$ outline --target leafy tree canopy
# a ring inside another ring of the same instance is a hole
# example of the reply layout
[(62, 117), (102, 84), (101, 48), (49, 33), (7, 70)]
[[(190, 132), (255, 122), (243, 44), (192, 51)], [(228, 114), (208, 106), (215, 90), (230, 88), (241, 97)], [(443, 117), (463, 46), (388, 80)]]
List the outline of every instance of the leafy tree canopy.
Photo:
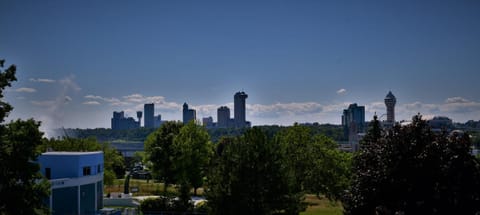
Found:
[(203, 185), (204, 179), (209, 162), (209, 160), (213, 154), (213, 147), (210, 141), (209, 135), (204, 127), (196, 125), (192, 120), (191, 122), (181, 128), (180, 132), (175, 138), (173, 147), (175, 156), (174, 167), (177, 171), (177, 180), (190, 185), (194, 188), (194, 195), (196, 195), (197, 188), (201, 187)]
[[(43, 133), (39, 131), (40, 123), (31, 119), (26, 121), (18, 120), (5, 124), (0, 124), (0, 214), (44, 214), (48, 213), (48, 207), (42, 202), (49, 197), (50, 186), (49, 182), (43, 177), (39, 171), (39, 166), (36, 160), (40, 153), (37, 147), (42, 144), (42, 139)], [(0, 60), (0, 98), (2, 99), (5, 88), (11, 86), (11, 82), (16, 81), (15, 75), (16, 67), (13, 65), (3, 71), (4, 64), (5, 60)], [(0, 123), (3, 122), (13, 108), (10, 104), (0, 99)]]
[(361, 151), (354, 156), (352, 188), (344, 204), (347, 214), (393, 214), (397, 213), (414, 214), (474, 214), (480, 211), (480, 166), (477, 160), (470, 154), (471, 148), (470, 140), (468, 135), (460, 134), (435, 133), (431, 131), (426, 122), (417, 114), (410, 125), (404, 126), (397, 125), (391, 130), (382, 130), (376, 116), (372, 122), (372, 127), (361, 144)]
[(146, 140), (144, 145), (146, 157), (149, 162), (148, 165), (152, 171), (153, 175), (156, 179), (163, 180), (165, 184), (165, 192), (168, 184), (175, 183), (176, 175), (174, 164), (175, 153), (173, 145), (175, 137), (179, 134), (183, 124), (179, 122), (166, 122), (158, 129), (149, 135)]

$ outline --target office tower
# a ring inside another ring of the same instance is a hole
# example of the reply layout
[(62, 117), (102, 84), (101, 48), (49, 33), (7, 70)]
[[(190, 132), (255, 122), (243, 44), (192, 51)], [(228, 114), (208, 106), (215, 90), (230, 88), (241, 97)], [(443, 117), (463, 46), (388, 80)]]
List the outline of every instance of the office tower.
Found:
[(387, 124), (392, 125), (395, 123), (395, 111), (396, 99), (394, 95), (393, 95), (391, 91), (389, 91), (384, 101), (385, 101), (385, 103), (387, 111)]
[(117, 111), (113, 112), (113, 118), (111, 120), (111, 129), (114, 130), (120, 130), (121, 128), (121, 122), (123, 118), (124, 120), (124, 113), (123, 111), (119, 112), (115, 112)]
[(193, 109), (189, 109), (188, 104), (185, 102), (183, 106), (183, 123), (186, 124), (191, 121), (193, 120), (194, 122), (196, 119), (196, 111)]
[(229, 108), (225, 106), (222, 106), (217, 109), (217, 126), (223, 128), (229, 127), (230, 119), (230, 110)]
[(356, 139), (357, 134), (360, 133), (364, 133), (365, 131), (365, 107), (363, 106), (359, 106), (355, 103), (349, 105), (348, 109), (343, 110), (342, 120), (342, 124), (344, 131), (344, 137), (350, 141)]
[(234, 116), (235, 126), (238, 127), (245, 127), (247, 126), (246, 117), (246, 98), (248, 98), (248, 95), (244, 92), (237, 92), (234, 96)]
[(140, 126), (140, 121), (136, 122), (134, 118), (130, 117), (126, 118), (123, 111), (119, 112), (113, 112), (113, 118), (111, 118), (111, 126), (112, 130), (123, 130), (139, 128)]
[(152, 103), (148, 104), (144, 104), (144, 127), (147, 128), (154, 128), (154, 104)]

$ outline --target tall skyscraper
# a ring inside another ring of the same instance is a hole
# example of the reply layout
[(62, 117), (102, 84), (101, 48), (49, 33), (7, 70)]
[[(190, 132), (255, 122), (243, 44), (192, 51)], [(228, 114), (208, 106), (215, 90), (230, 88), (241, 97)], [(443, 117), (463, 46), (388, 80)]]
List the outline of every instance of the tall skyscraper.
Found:
[(348, 108), (343, 111), (342, 120), (342, 124), (344, 131), (344, 137), (350, 141), (354, 141), (355, 140), (358, 133), (364, 133), (365, 131), (365, 107), (363, 106), (358, 106), (355, 102), (354, 104), (350, 104)]
[(396, 99), (394, 95), (393, 95), (391, 91), (390, 90), (386, 97), (384, 101), (386, 106), (387, 112), (387, 124), (392, 125), (395, 123), (395, 111)]
[(217, 109), (217, 126), (223, 128), (229, 127), (230, 119), (230, 110), (229, 108), (225, 106), (222, 106)]
[(191, 121), (193, 120), (194, 122), (196, 119), (196, 111), (193, 109), (189, 109), (188, 104), (185, 102), (183, 106), (183, 123), (186, 124)]
[(238, 127), (245, 127), (247, 126), (246, 117), (246, 100), (248, 97), (248, 95), (244, 92), (237, 92), (234, 96), (234, 116), (235, 126)]
[(144, 104), (144, 127), (147, 128), (154, 128), (154, 104), (152, 103), (148, 104)]

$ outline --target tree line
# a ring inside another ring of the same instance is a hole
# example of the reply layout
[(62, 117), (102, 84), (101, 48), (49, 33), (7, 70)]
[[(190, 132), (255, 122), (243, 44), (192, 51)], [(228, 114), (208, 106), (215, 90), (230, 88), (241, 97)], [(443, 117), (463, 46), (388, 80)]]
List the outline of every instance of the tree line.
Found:
[[(76, 129), (68, 128), (66, 129), (56, 129), (54, 133), (57, 134), (54, 136), (61, 137), (66, 136), (83, 139), (86, 138), (95, 137), (100, 142), (109, 142), (122, 140), (124, 141), (139, 142), (143, 142), (147, 139), (148, 135), (157, 130), (153, 128), (144, 128), (121, 130), (114, 130), (107, 128), (81, 129), (77, 128)], [(312, 135), (322, 134), (336, 141), (346, 141), (341, 125), (324, 124), (315, 123), (309, 124), (302, 125), (310, 128)], [(207, 131), (212, 142), (218, 142), (223, 136), (241, 136), (248, 128), (208, 128)], [(281, 131), (289, 127), (290, 126), (267, 125), (259, 126), (262, 130), (266, 132), (268, 136), (272, 136)]]

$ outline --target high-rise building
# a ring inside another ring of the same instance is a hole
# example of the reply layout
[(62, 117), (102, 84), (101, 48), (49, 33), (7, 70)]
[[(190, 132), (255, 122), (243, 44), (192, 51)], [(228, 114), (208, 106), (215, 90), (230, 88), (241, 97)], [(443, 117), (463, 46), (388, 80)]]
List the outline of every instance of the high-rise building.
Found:
[(235, 126), (238, 127), (245, 127), (248, 125), (246, 119), (246, 100), (248, 97), (248, 95), (244, 92), (237, 92), (234, 96), (234, 116)]
[(230, 126), (230, 110), (229, 108), (225, 106), (222, 106), (217, 109), (217, 127), (225, 128)]
[(183, 106), (183, 123), (186, 124), (193, 120), (194, 122), (196, 119), (196, 111), (193, 109), (189, 109), (188, 104), (185, 102)]
[(386, 106), (387, 112), (387, 119), (386, 123), (390, 125), (393, 125), (395, 122), (395, 112), (396, 98), (392, 93), (390, 90), (389, 92), (386, 96), (384, 101)]
[(342, 125), (344, 130), (344, 134), (345, 138), (349, 140), (351, 142), (356, 140), (359, 133), (364, 133), (365, 131), (365, 107), (363, 106), (358, 106), (355, 102), (354, 104), (350, 104), (348, 108), (343, 111), (342, 120)]
[(121, 112), (113, 112), (113, 118), (111, 118), (111, 126), (112, 130), (123, 130), (139, 128), (140, 126), (140, 121), (136, 122), (134, 118), (130, 117), (126, 118), (123, 111), (119, 111)]
[(148, 104), (144, 104), (144, 127), (147, 128), (153, 128), (155, 127), (154, 120), (154, 104), (152, 103)]

